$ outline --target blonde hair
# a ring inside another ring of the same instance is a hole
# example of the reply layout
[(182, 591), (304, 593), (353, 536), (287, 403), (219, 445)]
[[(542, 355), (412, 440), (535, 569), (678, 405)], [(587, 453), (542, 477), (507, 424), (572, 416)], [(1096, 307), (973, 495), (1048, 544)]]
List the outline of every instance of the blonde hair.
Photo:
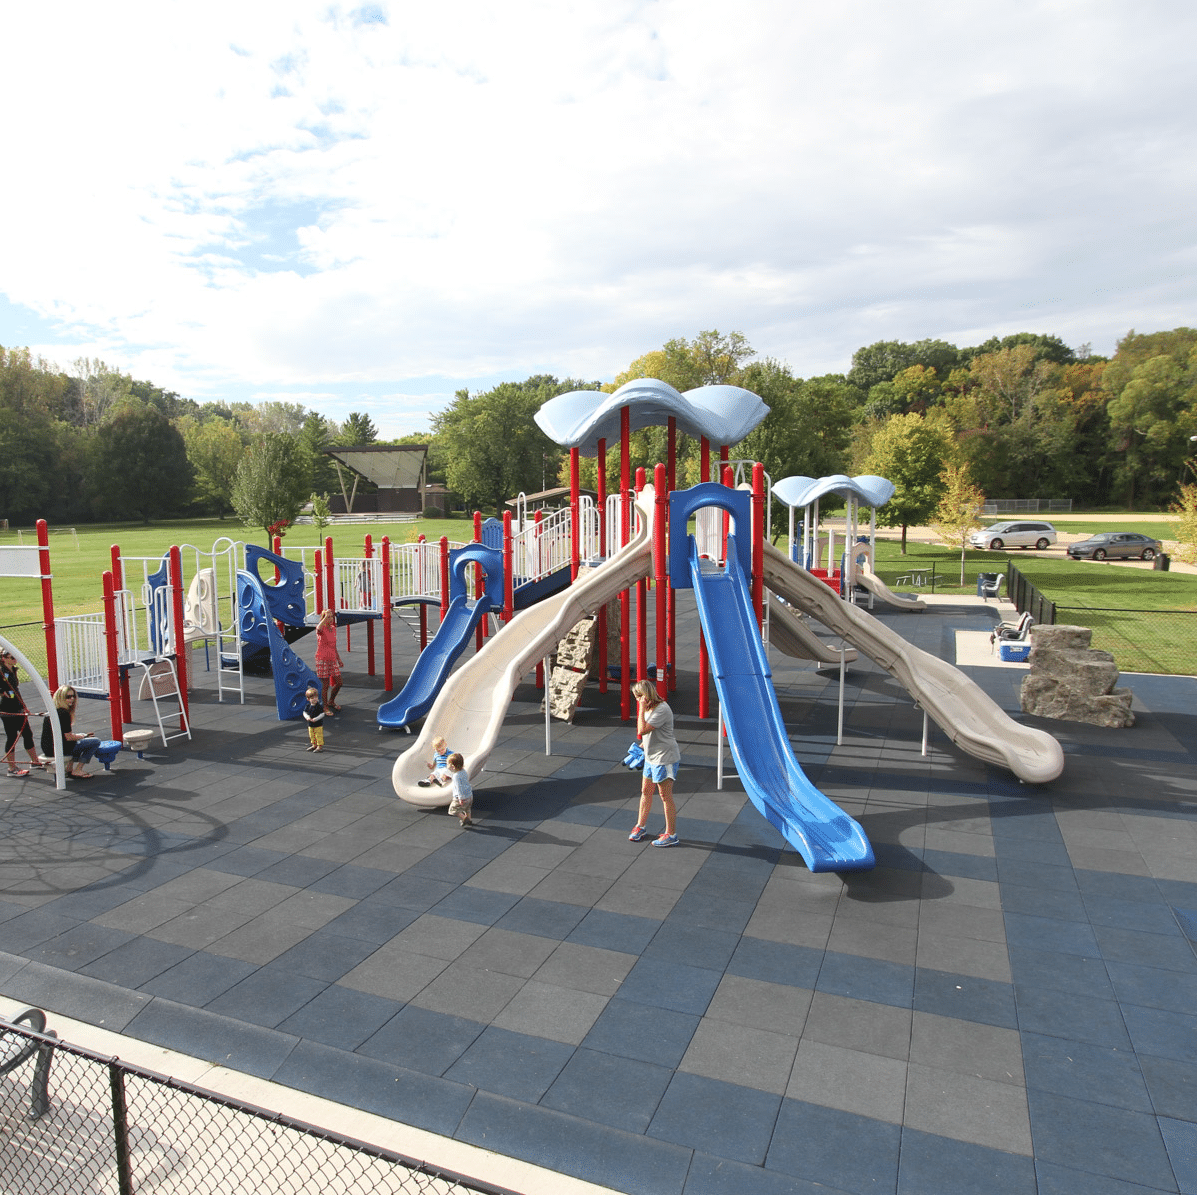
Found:
[(664, 699), (660, 695), (654, 682), (646, 679), (635, 682), (632, 688), (632, 694), (650, 708), (662, 703)]
[(335, 623), (336, 613), (334, 608), (330, 606), (321, 611), (319, 622), (321, 625), (327, 620), (331, 618)]
[(442, 736), (439, 735), (432, 740), (432, 746), (437, 749), (438, 752), (445, 750), (448, 746), (447, 740)]
[(68, 709), (68, 697), (72, 695), (78, 696), (76, 691), (71, 685), (62, 685), (53, 693), (53, 701), (56, 708), (64, 710)]

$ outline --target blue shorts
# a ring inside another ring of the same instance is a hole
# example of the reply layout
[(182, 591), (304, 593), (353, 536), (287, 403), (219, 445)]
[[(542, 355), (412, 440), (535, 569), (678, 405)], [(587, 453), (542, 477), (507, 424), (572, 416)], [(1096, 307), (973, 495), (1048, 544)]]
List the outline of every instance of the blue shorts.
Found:
[(675, 780), (679, 769), (679, 763), (665, 764), (650, 764), (646, 762), (643, 771), (644, 777), (654, 783), (658, 784), (667, 780)]

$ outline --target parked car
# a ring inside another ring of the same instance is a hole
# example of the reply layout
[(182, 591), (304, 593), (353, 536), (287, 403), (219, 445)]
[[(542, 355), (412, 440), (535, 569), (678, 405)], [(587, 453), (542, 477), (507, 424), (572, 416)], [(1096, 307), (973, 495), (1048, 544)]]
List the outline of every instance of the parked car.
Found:
[(972, 547), (994, 550), (1016, 547), (1022, 549), (1033, 547), (1039, 550), (1044, 550), (1057, 541), (1056, 529), (1049, 523), (1036, 521), (1007, 521), (997, 523), (970, 535), (969, 542)]
[(1075, 559), (1090, 558), (1096, 560), (1132, 558), (1151, 561), (1161, 549), (1161, 542), (1144, 534), (1131, 532), (1111, 532), (1098, 534), (1067, 547), (1068, 556)]

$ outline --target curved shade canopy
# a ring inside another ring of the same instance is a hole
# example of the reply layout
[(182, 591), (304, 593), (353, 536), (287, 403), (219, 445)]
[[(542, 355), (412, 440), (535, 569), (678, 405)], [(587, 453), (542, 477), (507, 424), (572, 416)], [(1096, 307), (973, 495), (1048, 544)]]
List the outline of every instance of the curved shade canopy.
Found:
[(841, 474), (828, 476), (818, 479), (802, 476), (790, 476), (774, 484), (772, 491), (773, 495), (788, 506), (802, 508), (810, 505), (823, 496), (834, 493), (842, 497), (854, 497), (864, 505), (871, 507), (883, 506), (892, 498), (896, 487), (890, 480), (874, 475), (860, 475), (853, 478)]
[(595, 457), (599, 439), (610, 445), (618, 443), (620, 432), (620, 409), (629, 407), (631, 431), (665, 424), (670, 417), (676, 418), (679, 431), (696, 438), (705, 436), (713, 445), (732, 445), (741, 440), (767, 416), (769, 409), (757, 395), (740, 387), (725, 385), (704, 386), (682, 393), (659, 379), (644, 378), (630, 381), (611, 394), (594, 391), (571, 391), (548, 400), (534, 417), (542, 431), (562, 447), (578, 448), (582, 456)]

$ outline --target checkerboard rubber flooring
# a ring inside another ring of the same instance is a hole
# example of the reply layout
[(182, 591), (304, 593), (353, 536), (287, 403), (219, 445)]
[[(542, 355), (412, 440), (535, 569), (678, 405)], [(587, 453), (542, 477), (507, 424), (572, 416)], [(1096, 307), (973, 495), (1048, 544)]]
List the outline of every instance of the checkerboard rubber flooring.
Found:
[[(365, 676), (364, 632), (355, 628), (343, 713), (328, 725), (326, 753), (308, 754), (302, 725), (277, 722), (269, 680), (251, 681), (246, 705), (216, 704), (210, 676), (201, 672), (191, 705), (196, 735), (58, 795), (45, 775), (4, 784), (0, 870), (0, 990), (9, 997), (629, 1193), (695, 1195), (895, 1192), (904, 1195), (1108, 1195), (1197, 1191), (1197, 732), (1195, 679), (1130, 676), (1139, 724), (1122, 732), (1038, 720), (1065, 744), (1065, 776), (1039, 789), (959, 753), (938, 730), (922, 756), (922, 715), (892, 678), (864, 659), (848, 670), (844, 745), (836, 746), (837, 676), (772, 653), (775, 684), (796, 755), (816, 784), (865, 826), (878, 860), (871, 873), (813, 875), (748, 802), (732, 770), (717, 790), (715, 721), (697, 718), (696, 621), (682, 594), (677, 722), (684, 762), (677, 786), (681, 846), (665, 851), (629, 841), (639, 782), (621, 763), (633, 733), (618, 717), (618, 691), (589, 688), (575, 725), (555, 724), (549, 757), (535, 688), (521, 686), (477, 792), (474, 830), (395, 799), (388, 774), (406, 738), (374, 729), (381, 679)], [(985, 629), (993, 611), (967, 606), (879, 616), (918, 645), (951, 659), (956, 631)], [(1006, 710), (1017, 711), (1018, 670), (968, 671)], [(408, 645), (395, 670), (401, 680), (415, 655)]]

